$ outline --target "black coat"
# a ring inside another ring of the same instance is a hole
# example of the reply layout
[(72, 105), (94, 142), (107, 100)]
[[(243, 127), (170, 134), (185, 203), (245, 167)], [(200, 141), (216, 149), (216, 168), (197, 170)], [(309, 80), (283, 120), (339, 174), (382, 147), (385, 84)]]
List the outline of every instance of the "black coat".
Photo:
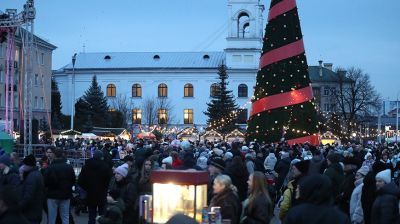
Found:
[(378, 195), (372, 207), (371, 224), (392, 224), (399, 223), (399, 199), (400, 191), (398, 187), (392, 182), (392, 183), (387, 184), (380, 189), (379, 189), (377, 193)]
[(232, 180), (232, 184), (237, 187), (238, 191), (238, 195), (241, 202), (242, 201), (246, 199), (248, 192), (248, 186), (247, 181), (249, 177), (249, 174), (245, 166), (240, 167), (236, 164), (231, 164), (231, 166), (227, 167), (227, 168), (224, 173), (228, 175), (231, 179)]
[(30, 171), (25, 174), (21, 186), (21, 199), (19, 202), (19, 206), (22, 213), (29, 221), (38, 222), (42, 221), (42, 210), (44, 198), (44, 183), (42, 175), (39, 171), (37, 167)]
[[(361, 199), (361, 203), (363, 211), (363, 214), (371, 214), (372, 208), (372, 206), (375, 200), (376, 196), (376, 185), (375, 176), (376, 174), (372, 171), (370, 171), (364, 178), (363, 182), (364, 184), (362, 190)], [(370, 224), (371, 222), (371, 215), (364, 215), (364, 220), (365, 224)]]
[(273, 215), (273, 206), (271, 201), (268, 202), (265, 197), (260, 196), (255, 198), (254, 204), (252, 206), (250, 210), (248, 205), (244, 210), (243, 217), (246, 217), (243, 222), (243, 224), (269, 224)]
[(47, 191), (47, 198), (51, 199), (55, 199), (64, 200), (72, 198), (72, 188), (75, 184), (75, 179), (76, 179), (74, 171), (72, 166), (66, 163), (65, 159), (55, 159), (47, 169), (44, 175), (45, 186)]
[(340, 189), (344, 181), (344, 174), (342, 166), (338, 163), (331, 163), (333, 164), (329, 165), (327, 169), (325, 170), (324, 175), (326, 175), (331, 180), (332, 186), (333, 197), (336, 199), (338, 196), (340, 192)]
[(287, 158), (286, 158), (279, 160), (275, 166), (274, 170), (278, 173), (278, 176), (276, 180), (276, 186), (277, 190), (280, 190), (289, 171), (291, 161), (289, 157)]
[(132, 182), (125, 178), (120, 182), (116, 182), (114, 178), (113, 177), (113, 181), (111, 181), (110, 191), (113, 191), (118, 190), (120, 193), (120, 195), (124, 202), (125, 208), (123, 212), (123, 223), (126, 224), (134, 223), (137, 219), (138, 205), (138, 191), (136, 183)]
[(87, 160), (85, 164), (82, 169), (78, 179), (78, 185), (86, 191), (87, 195), (87, 205), (92, 207), (106, 204), (107, 191), (112, 174), (112, 170), (104, 160), (92, 159), (94, 158)]
[(338, 209), (330, 205), (317, 205), (309, 203), (304, 203), (290, 209), (286, 216), (285, 220), (284, 220), (283, 224), (350, 224), (350, 221), (348, 217)]
[(8, 167), (4, 169), (0, 175), (0, 188), (6, 186), (18, 186), (20, 183), (20, 179), (19, 174), (12, 169)]
[(218, 194), (215, 194), (210, 203), (210, 207), (221, 207), (221, 213), (222, 219), (229, 219), (231, 220), (231, 224), (238, 224), (240, 220), (241, 206), (239, 199), (236, 194), (230, 189), (225, 189), (224, 191)]
[(21, 213), (17, 212), (9, 211), (7, 211), (0, 215), (0, 224), (30, 224), (30, 223)]

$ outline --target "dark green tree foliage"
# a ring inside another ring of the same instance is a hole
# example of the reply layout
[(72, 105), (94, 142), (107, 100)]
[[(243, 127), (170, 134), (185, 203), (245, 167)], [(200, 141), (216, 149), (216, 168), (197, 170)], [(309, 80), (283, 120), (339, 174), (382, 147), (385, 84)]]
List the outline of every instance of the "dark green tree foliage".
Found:
[(79, 98), (75, 104), (75, 116), (74, 125), (76, 130), (83, 132), (90, 132), (93, 127), (91, 120), (91, 115), (90, 106), (82, 97), (80, 98)]
[[(247, 140), (252, 140), (270, 142), (277, 142), (283, 137), (287, 140), (308, 136), (318, 132), (315, 106), (312, 100), (304, 103), (268, 110), (251, 116), (248, 123), (247, 136)], [(253, 102), (266, 97), (308, 87), (310, 84), (307, 61), (305, 53), (300, 54), (265, 66), (258, 71), (257, 77), (257, 81), (253, 98)], [(262, 54), (266, 53), (302, 39), (302, 34), (297, 9), (297, 7), (287, 12), (278, 16), (270, 21), (266, 27)], [(273, 0), (271, 3), (271, 8), (278, 3), (283, 0)]]
[(108, 109), (107, 98), (105, 97), (103, 92), (98, 84), (96, 76), (93, 76), (92, 81), (92, 83), (88, 90), (86, 91), (82, 98), (87, 103), (89, 107), (89, 111), (91, 115), (91, 120), (94, 126), (101, 127), (107, 127), (108, 125)]
[(52, 79), (51, 82), (51, 123), (53, 128), (56, 129), (62, 129), (62, 115), (61, 108), (62, 110), (61, 96), (59, 91), (58, 86), (54, 79)]
[(219, 81), (217, 90), (215, 95), (210, 97), (212, 98), (211, 103), (207, 103), (208, 108), (204, 114), (208, 116), (207, 124), (218, 131), (224, 134), (228, 133), (236, 128), (235, 119), (232, 119), (233, 115), (233, 111), (235, 111), (238, 109), (231, 91), (226, 89), (228, 84), (227, 80), (229, 77), (227, 73), (227, 69), (225, 65), (221, 65), (218, 69)]
[(49, 126), (46, 118), (44, 117), (40, 120), (39, 129), (40, 131), (45, 132), (49, 131)]
[(109, 124), (110, 124), (109, 127), (114, 128), (120, 128), (124, 126), (124, 122), (125, 118), (123, 117), (125, 117), (121, 111), (115, 110), (117, 111), (110, 111), (108, 112), (110, 121)]

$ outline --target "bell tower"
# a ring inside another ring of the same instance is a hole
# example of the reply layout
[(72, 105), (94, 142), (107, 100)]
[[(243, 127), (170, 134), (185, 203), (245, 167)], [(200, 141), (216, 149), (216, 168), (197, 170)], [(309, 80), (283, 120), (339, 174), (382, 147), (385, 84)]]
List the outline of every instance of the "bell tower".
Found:
[(226, 57), (226, 64), (228, 68), (258, 69), (260, 53), (262, 46), (263, 26), (263, 17), (264, 5), (260, 4), (260, 0), (228, 0), (228, 7), (229, 23), (227, 41), (227, 48), (225, 49)]

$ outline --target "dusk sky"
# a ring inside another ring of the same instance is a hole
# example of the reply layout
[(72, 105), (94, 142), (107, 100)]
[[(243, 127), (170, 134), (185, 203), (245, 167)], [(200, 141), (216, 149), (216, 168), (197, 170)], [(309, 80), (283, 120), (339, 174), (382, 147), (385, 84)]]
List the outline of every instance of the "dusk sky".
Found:
[[(57, 69), (69, 63), (74, 52), (82, 52), (84, 44), (87, 52), (184, 51), (221, 51), (226, 47), (227, 23), (228, 17), (227, 0), (100, 0), (36, 0), (37, 16), (35, 23), (35, 34), (47, 40), (58, 47), (53, 53), (53, 69)], [(361, 68), (371, 76), (372, 83), (384, 98), (395, 99), (400, 90), (400, 24), (400, 0), (297, 0), (308, 61), (308, 65), (317, 65), (320, 58), (325, 62), (332, 62), (334, 66), (347, 67), (353, 66)], [(22, 9), (25, 0), (0, 0), (0, 10), (11, 8)], [(265, 17), (267, 16), (270, 0), (260, 1), (266, 6)]]

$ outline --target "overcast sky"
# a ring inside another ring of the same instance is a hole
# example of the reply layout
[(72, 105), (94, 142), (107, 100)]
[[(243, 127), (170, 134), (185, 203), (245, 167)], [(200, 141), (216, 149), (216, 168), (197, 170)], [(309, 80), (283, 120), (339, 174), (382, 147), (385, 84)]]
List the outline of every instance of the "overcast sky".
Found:
[[(82, 52), (84, 44), (87, 52), (156, 51), (221, 51), (226, 47), (227, 23), (228, 17), (227, 0), (66, 0), (36, 0), (37, 16), (35, 23), (35, 33), (58, 47), (53, 53), (53, 69), (57, 69), (69, 63), (74, 52)], [(372, 82), (383, 97), (395, 99), (400, 90), (400, 24), (400, 0), (297, 0), (308, 61), (309, 65), (317, 65), (317, 61), (321, 59), (325, 62), (330, 62), (337, 66), (346, 67), (353, 66), (361, 68), (371, 76)], [(7, 8), (17, 8), (20, 12), (26, 0), (0, 0), (0, 10)], [(270, 0), (260, 1), (269, 8)]]

